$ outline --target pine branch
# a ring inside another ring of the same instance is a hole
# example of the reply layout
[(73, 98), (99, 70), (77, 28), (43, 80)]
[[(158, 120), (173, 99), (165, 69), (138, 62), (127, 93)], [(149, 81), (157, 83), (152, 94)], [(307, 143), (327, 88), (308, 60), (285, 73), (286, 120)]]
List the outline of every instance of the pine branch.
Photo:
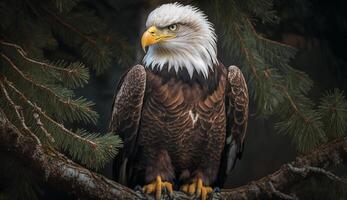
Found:
[[(88, 82), (89, 77), (89, 73), (87, 68), (85, 68), (83, 64), (78, 62), (75, 63), (69, 66), (65, 62), (61, 61), (54, 64), (47, 64), (49, 63), (39, 61), (28, 57), (28, 53), (20, 46), (16, 44), (0, 40), (0, 43), (7, 46), (14, 47), (21, 56), (22, 58), (31, 63), (35, 64), (37, 64), (33, 66), (38, 66), (46, 70), (46, 72), (52, 73), (52, 70), (58, 72), (59, 76), (54, 75), (54, 79), (55, 78), (68, 87), (72, 88), (81, 87)], [(56, 67), (59, 66), (61, 67)]]
[(306, 73), (303, 72), (292, 68), (288, 68), (288, 70), (286, 70), (286, 76), (284, 77), (285, 79), (286, 87), (288, 91), (298, 91), (304, 94), (307, 94), (312, 87), (313, 86), (313, 82)]
[(65, 108), (64, 112), (57, 112), (54, 114), (60, 114), (59, 117), (67, 119), (71, 121), (78, 120), (83, 120), (86, 122), (91, 122), (96, 123), (96, 118), (98, 117), (97, 113), (90, 108), (93, 104), (89, 102), (82, 98), (76, 100), (72, 100), (69, 98), (66, 100), (63, 99), (63, 97), (58, 95), (58, 91), (54, 91), (53, 89), (48, 87), (45, 85), (38, 83), (30, 77), (26, 76), (16, 65), (11, 59), (4, 54), (0, 54), (2, 58), (6, 60), (18, 75), (25, 81), (31, 85), (35, 88), (38, 88), (41, 92), (41, 94), (47, 94), (47, 98), (48, 96), (54, 99), (50, 102), (55, 102), (61, 104)]
[(3, 94), (8, 102), (10, 104), (12, 108), (15, 112), (18, 121), (19, 119), (20, 123), (20, 124), (23, 131), (24, 132), (27, 134), (28, 134), (33, 138), (35, 139), (39, 147), (42, 146), (41, 142), (37, 136), (33, 133), (27, 125), (25, 121), (24, 115), (23, 114), (20, 109), (21, 109), (21, 107), (15, 104), (13, 100), (12, 100), (3, 84), (3, 83), (0, 79), (0, 84)]
[(276, 13), (273, 9), (273, 0), (250, 0), (246, 1), (242, 1), (238, 4), (240, 4), (240, 7), (245, 7), (245, 9), (246, 11), (251, 13), (262, 20), (262, 23), (275, 23), (279, 21), (278, 16), (274, 13)]
[(278, 190), (274, 187), (271, 181), (269, 183), (270, 189), (273, 195), (279, 198), (279, 199), (288, 200), (298, 200), (298, 199), (295, 195), (291, 195), (285, 194)]
[(98, 146), (95, 143), (80, 136), (67, 129), (61, 124), (58, 123), (46, 114), (43, 112), (41, 108), (34, 104), (21, 92), (15, 87), (14, 87), (13, 83), (10, 82), (5, 79), (4, 80), (7, 84), (10, 87), (19, 95), (21, 99), (25, 102), (37, 112), (46, 119), (50, 122), (52, 123), (63, 130), (65, 133), (70, 135), (74, 138), (78, 140), (80, 140), (88, 144), (93, 148), (95, 148)]
[(234, 29), (237, 36), (239, 38), (241, 50), (243, 52), (246, 59), (249, 63), (250, 68), (251, 67), (253, 75), (256, 79), (259, 79), (255, 65), (255, 59), (252, 53), (251, 54), (246, 46), (246, 43), (245, 43), (243, 38), (240, 33), (240, 31), (237, 27), (236, 24)]
[[(305, 96), (312, 87), (312, 80), (303, 72), (293, 69), (288, 63), (295, 55), (296, 51), (293, 47), (270, 40), (264, 37), (257, 32), (251, 20), (256, 18), (266, 18), (267, 13), (271, 12), (272, 0), (267, 0), (255, 1), (251, 0), (246, 2), (233, 1), (225, 2), (229, 6), (217, 7), (217, 13), (221, 12), (220, 18), (222, 18), (223, 30), (226, 30), (227, 35), (223, 37), (223, 43), (226, 46), (232, 57), (237, 57), (236, 62), (242, 69), (250, 89), (250, 94), (256, 105), (257, 109), (257, 113), (260, 117), (267, 118), (271, 116), (276, 116), (277, 122), (275, 126), (278, 132), (291, 136), (299, 151), (306, 151), (327, 140), (322, 121), (321, 113), (317, 111), (312, 101)], [(233, 6), (231, 13), (223, 7)], [(334, 117), (332, 115), (327, 117)]]
[(69, 88), (75, 88), (82, 87), (86, 84), (87, 84), (90, 77), (89, 76), (89, 70), (83, 64), (79, 62), (75, 62), (71, 64), (67, 64), (65, 61), (61, 60), (48, 65), (53, 66), (59, 66), (58, 69), (64, 69), (62, 70), (57, 70), (60, 71), (59, 76), (54, 76), (61, 84)]
[[(36, 88), (40, 88), (42, 91), (47, 93), (55, 97), (55, 98), (60, 100), (60, 96), (59, 96), (51, 89), (43, 85), (39, 84), (32, 79), (26, 76), (14, 63), (11, 59), (4, 54), (1, 53), (1, 55), (20, 76), (23, 79), (32, 85), (38, 87)], [(68, 104), (68, 102), (61, 102), (64, 104)]]
[(35, 60), (28, 57), (27, 58), (28, 53), (20, 46), (16, 44), (3, 41), (0, 40), (0, 43), (4, 45), (10, 46), (15, 48), (20, 55), (26, 60), (33, 63), (38, 64), (38, 65), (46, 68), (50, 68), (55, 70), (67, 72), (68, 73), (69, 71), (67, 69), (56, 67), (52, 65)]
[(85, 40), (87, 42), (94, 46), (96, 46), (96, 41), (93, 39), (89, 37), (81, 32), (76, 28), (64, 21), (58, 16), (55, 13), (48, 9), (47, 8), (43, 8), (44, 11), (46, 12), (58, 22), (65, 27), (77, 35), (81, 38)]
[(60, 13), (66, 13), (70, 11), (71, 11), (72, 8), (76, 6), (76, 5), (79, 0), (51, 0), (54, 4), (57, 9), (58, 9)]
[[(1, 20), (0, 31), (0, 82), (0, 96), (1, 108), (23, 135), (21, 139), (27, 137), (33, 138), (45, 148), (53, 148), (66, 152), (69, 156), (85, 166), (97, 170), (114, 157), (121, 144), (119, 137), (109, 133), (103, 135), (98, 133), (89, 133), (84, 130), (70, 130), (63, 125), (63, 121), (95, 123), (99, 115), (91, 109), (94, 104), (82, 97), (76, 99), (72, 89), (86, 85), (89, 78), (89, 70), (82, 63), (73, 61), (84, 59), (93, 62), (87, 64), (99, 72), (107, 67), (115, 56), (122, 56), (115, 49), (123, 49), (124, 41), (117, 38), (105, 38), (111, 35), (101, 21), (99, 16), (95, 15), (92, 7), (85, 6), (85, 2), (80, 4), (76, 4), (77, 0), (50, 0), (46, 2), (35, 2), (30, 0), (20, 1), (5, 0), (0, 3), (0, 16)], [(81, 55), (82, 46), (86, 46), (87, 43), (89, 48), (83, 48), (84, 55)], [(93, 55), (91, 60), (86, 59), (85, 55)], [(57, 29), (61, 30), (62, 36), (58, 33)], [(108, 43), (113, 40), (112, 44)]]
[(294, 93), (291, 96), (284, 86), (281, 92), (287, 93), (285, 94), (289, 103), (286, 103), (280, 107), (276, 112), (278, 113), (276, 116), (277, 118), (275, 126), (275, 130), (282, 134), (290, 135), (292, 139), (296, 145), (298, 150), (302, 152), (309, 150), (321, 143), (326, 141), (326, 134), (323, 129), (323, 125), (320, 114), (314, 109), (314, 103), (310, 99), (303, 95), (299, 93)]
[[(69, 160), (65, 156), (54, 150), (43, 146), (39, 146), (35, 140), (29, 136), (18, 140), (20, 132), (8, 121), (0, 110), (0, 148), (8, 150), (19, 156), (20, 160), (26, 163), (30, 163), (30, 166), (43, 177), (45, 177), (49, 184), (55, 185), (70, 194), (74, 194), (80, 198), (93, 199), (146, 199), (147, 196), (107, 179), (100, 175), (93, 173)], [(278, 198), (279, 191), (286, 190), (304, 180), (310, 177), (318, 175), (316, 172), (312, 173), (297, 173), (303, 169), (322, 169), (331, 166), (340, 165), (347, 162), (347, 136), (321, 146), (303, 155), (297, 157), (293, 162), (284, 165), (277, 171), (256, 181), (253, 181), (248, 184), (232, 189), (224, 189), (222, 192), (213, 194), (213, 200), (221, 199), (240, 200), (267, 199)], [(187, 200), (195, 199), (180, 192), (175, 192), (173, 198)], [(324, 169), (324, 173), (319, 173), (319, 175), (325, 175), (332, 177)], [(164, 199), (170, 199), (166, 195)]]
[(326, 93), (321, 99), (320, 106), (319, 104), (318, 112), (322, 115), (322, 119), (325, 126), (325, 129), (326, 133), (329, 133), (328, 136), (330, 139), (333, 138), (340, 137), (346, 134), (347, 126), (347, 101), (345, 96), (343, 92), (337, 89), (334, 90)]
[[(4, 82), (29, 106), (37, 113), (36, 117), (34, 116), (36, 120), (41, 116), (46, 121), (43, 123), (40, 121), (36, 121), (42, 131), (44, 124), (50, 124), (54, 127), (52, 131), (56, 131), (53, 133), (48, 133), (45, 127), (43, 130), (46, 136), (52, 141), (51, 135), (55, 135), (55, 139), (52, 140), (57, 141), (60, 148), (68, 152), (72, 155), (74, 159), (81, 161), (81, 163), (86, 165), (91, 168), (97, 169), (105, 165), (107, 161), (115, 156), (117, 152), (117, 149), (121, 147), (118, 136), (114, 135), (107, 134), (102, 136), (98, 134), (90, 134), (85, 131), (78, 131), (79, 135), (65, 128), (64, 125), (57, 122), (45, 113), (42, 110), (42, 109), (33, 103), (21, 92), (10, 82), (4, 78)], [(67, 134), (70, 138), (66, 138)]]
[[(62, 25), (76, 35), (81, 38), (85, 41), (78, 45), (82, 48), (80, 53), (83, 59), (88, 63), (90, 67), (96, 70), (97, 74), (101, 73), (110, 66), (114, 57), (114, 50), (113, 50), (111, 45), (107, 44), (107, 43), (106, 39), (105, 41), (101, 39), (94, 39), (91, 37), (87, 35), (80, 30), (70, 24), (62, 19), (52, 11), (46, 8), (43, 8), (47, 13)], [(95, 26), (97, 25), (96, 23)]]
[(49, 139), (49, 142), (54, 143), (55, 141), (55, 139), (53, 137), (47, 130), (44, 126), (44, 125), (41, 120), (40, 117), (41, 116), (37, 113), (34, 113), (33, 116), (36, 121), (36, 125), (40, 127), (38, 128), (40, 128), (43, 133), (44, 131), (45, 136)]
[(302, 119), (306, 123), (310, 121), (299, 109), (292, 97), (289, 93), (287, 88), (281, 85), (276, 85), (284, 94), (287, 99), (290, 103), (291, 106), (295, 113), (299, 115)]
[(296, 49), (286, 44), (281, 43), (273, 40), (268, 39), (261, 35), (255, 30), (254, 26), (251, 21), (250, 18), (245, 16), (244, 19), (245, 23), (244, 25), (249, 33), (251, 34), (254, 39), (254, 47), (259, 53), (267, 64), (280, 69), (284, 72), (286, 73), (291, 70), (292, 70), (292, 67), (288, 64), (292, 58), (296, 55)]
[(276, 45), (282, 47), (284, 47), (285, 50), (290, 50), (291, 52), (290, 56), (288, 57), (293, 57), (295, 54), (295, 48), (286, 44), (282, 43), (272, 40), (266, 38), (262, 36), (255, 30), (254, 26), (250, 20), (251, 19), (247, 18), (245, 20), (248, 24), (248, 25), (251, 29), (253, 34), (259, 39), (271, 44)]
[(82, 57), (86, 60), (87, 63), (91, 63), (92, 64), (92, 68), (96, 70), (97, 74), (101, 73), (107, 68), (111, 65), (113, 57), (113, 51), (111, 51), (109, 46), (102, 41), (98, 39), (97, 46), (91, 45), (88, 43), (84, 43), (81, 47), (81, 53)]

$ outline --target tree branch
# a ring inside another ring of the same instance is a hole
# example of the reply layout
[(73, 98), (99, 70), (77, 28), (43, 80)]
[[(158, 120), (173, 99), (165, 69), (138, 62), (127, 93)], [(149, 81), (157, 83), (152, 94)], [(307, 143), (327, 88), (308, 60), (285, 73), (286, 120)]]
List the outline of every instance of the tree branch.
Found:
[(46, 8), (44, 8), (42, 9), (46, 12), (62, 25), (64, 26), (70, 30), (75, 33), (82, 38), (88, 42), (93, 45), (96, 45), (96, 41), (92, 39), (86, 35), (84, 34), (76, 28), (68, 23), (64, 21), (58, 16), (53, 12)]
[[(42, 112), (42, 108), (33, 103), (21, 92), (14, 86), (12, 82), (9, 81), (5, 78), (3, 78), (3, 82), (7, 84), (26, 104), (35, 110), (36, 114), (39, 114), (36, 118), (34, 114), (34, 117), (38, 123), (39, 122), (41, 123), (41, 125), (39, 124), (38, 124), (40, 128), (42, 129), (42, 127), (43, 127), (41, 122), (40, 120), (38, 121), (40, 115), (53, 124), (58, 127), (67, 134), (74, 138), (84, 142), (90, 145), (91, 147), (96, 148), (97, 148), (98, 145), (94, 142), (86, 138), (84, 138), (69, 130), (62, 124), (59, 123), (53, 119), (43, 111)], [(52, 141), (55, 139), (49, 135), (52, 135), (45, 130), (43, 130), (50, 140)], [(0, 77), (1, 79), (1, 75)]]
[[(2, 53), (0, 55), (3, 59), (7, 61), (7, 62), (18, 75), (24, 80), (33, 86), (40, 89), (42, 91), (56, 99), (61, 103), (66, 106), (72, 105), (76, 107), (78, 107), (78, 104), (74, 102), (69, 98), (67, 100), (62, 97), (62, 96), (57, 94), (53, 89), (46, 86), (48, 85), (44, 85), (34, 80), (33, 78), (26, 75), (19, 69), (13, 61), (13, 60), (9, 58), (9, 57)], [(85, 108), (89, 111), (91, 109), (87, 107)]]
[(298, 199), (294, 194), (293, 196), (285, 194), (279, 191), (273, 186), (272, 182), (269, 182), (269, 184), (272, 194), (273, 194), (279, 198), (281, 199), (288, 200), (298, 200)]
[(104, 177), (88, 170), (68, 159), (67, 157), (53, 149), (43, 145), (41, 146), (31, 137), (20, 135), (20, 131), (6, 118), (1, 109), (0, 110), (0, 149), (14, 154), (26, 165), (31, 168), (40, 176), (46, 179), (47, 182), (54, 186), (67, 192), (75, 195), (83, 199), (141, 199), (142, 197), (134, 191)]
[[(92, 172), (68, 159), (67, 157), (53, 149), (45, 146), (40, 146), (37, 141), (28, 135), (21, 135), (19, 130), (9, 122), (0, 109), (0, 149), (11, 152), (18, 156), (24, 163), (30, 167), (37, 173), (46, 179), (49, 184), (77, 196), (82, 199), (146, 199), (147, 195), (137, 192), (108, 179), (96, 173)], [(310, 176), (317, 175), (324, 175), (335, 180), (341, 180), (322, 169), (334, 165), (338, 165), (347, 162), (347, 137), (345, 137), (321, 146), (304, 155), (298, 156), (293, 162), (284, 165), (277, 171), (267, 176), (243, 186), (232, 189), (225, 189), (218, 193), (214, 193), (211, 198), (216, 200), (220, 199), (241, 200), (246, 200), (270, 198), (295, 199), (295, 195), (287, 195), (279, 191), (287, 189)], [(184, 199), (182, 200), (195, 199), (180, 192), (174, 192), (174, 199)]]
[(347, 184), (347, 181), (344, 179), (337, 176), (331, 172), (325, 170), (321, 168), (308, 166), (307, 167), (297, 168), (299, 167), (294, 167), (290, 164), (288, 164), (289, 169), (295, 173), (301, 174), (303, 176), (307, 176), (307, 173), (314, 173), (326, 176), (328, 178), (334, 181), (340, 182), (346, 184)]
[(260, 199), (266, 197), (271, 197), (275, 194), (269, 184), (271, 182), (274, 188), (278, 191), (287, 189), (305, 179), (317, 173), (298, 173), (292, 170), (293, 167), (298, 168), (328, 168), (329, 166), (338, 165), (343, 163), (347, 163), (347, 135), (346, 137), (335, 140), (324, 145), (319, 146), (306, 154), (298, 156), (293, 162), (284, 165), (277, 171), (256, 181), (243, 186), (237, 188), (224, 190), (222, 193), (223, 197), (227, 199), (239, 200), (244, 199), (250, 200), (255, 199)]
[(7, 46), (9, 46), (15, 48), (17, 52), (21, 55), (22, 58), (29, 62), (36, 64), (41, 67), (47, 69), (47, 68), (62, 72), (66, 74), (70, 74), (77, 70), (76, 69), (72, 69), (57, 67), (51, 64), (44, 62), (39, 61), (32, 58), (28, 57), (28, 53), (19, 45), (12, 43), (0, 40), (0, 44)]

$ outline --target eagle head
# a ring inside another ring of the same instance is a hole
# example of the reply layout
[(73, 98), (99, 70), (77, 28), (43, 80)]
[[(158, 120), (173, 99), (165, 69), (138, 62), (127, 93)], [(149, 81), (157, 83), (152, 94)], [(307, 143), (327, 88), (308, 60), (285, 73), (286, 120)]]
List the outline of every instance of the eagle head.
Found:
[(147, 29), (143, 34), (141, 41), (142, 47), (146, 53), (146, 46), (148, 50), (143, 60), (145, 67), (154, 69), (156, 66), (159, 70), (163, 70), (165, 65), (169, 71), (173, 69), (177, 72), (185, 68), (192, 79), (194, 73), (198, 73), (207, 79), (209, 72), (218, 62), (217, 58), (216, 37), (213, 26), (207, 19), (206, 15), (197, 8), (189, 5), (184, 5), (177, 3), (171, 3), (169, 4), (164, 4), (152, 11), (149, 15), (146, 22), (146, 27)]

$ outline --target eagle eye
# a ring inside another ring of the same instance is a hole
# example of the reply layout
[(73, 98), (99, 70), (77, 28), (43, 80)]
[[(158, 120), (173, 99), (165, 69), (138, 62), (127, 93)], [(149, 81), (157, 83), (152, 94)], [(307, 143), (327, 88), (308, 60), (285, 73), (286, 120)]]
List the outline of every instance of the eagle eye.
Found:
[(177, 24), (171, 24), (173, 25), (169, 25), (168, 28), (170, 31), (174, 31), (177, 30), (177, 26), (178, 28)]

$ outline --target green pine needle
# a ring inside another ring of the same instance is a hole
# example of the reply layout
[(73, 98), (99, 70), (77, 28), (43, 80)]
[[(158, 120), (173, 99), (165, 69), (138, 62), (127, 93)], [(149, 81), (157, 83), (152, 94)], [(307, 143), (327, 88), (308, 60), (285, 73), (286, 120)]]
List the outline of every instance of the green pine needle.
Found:
[(57, 75), (55, 77), (60, 83), (69, 88), (75, 88), (82, 87), (86, 84), (88, 83), (89, 77), (89, 70), (82, 63), (78, 62), (76, 62), (69, 64), (62, 60), (52, 63), (52, 65), (62, 69), (55, 69)]
[(291, 91), (302, 92), (303, 94), (307, 94), (312, 87), (313, 86), (313, 82), (311, 78), (305, 73), (301, 71), (292, 68), (288, 68), (290, 69), (286, 70), (286, 76), (282, 77), (285, 79), (286, 86), (290, 92)]
[(277, 108), (283, 101), (285, 95), (280, 91), (282, 90), (279, 86), (283, 84), (283, 76), (280, 75), (277, 69), (270, 68), (268, 69), (257, 69), (256, 72), (257, 76), (254, 76), (250, 79), (249, 84), (250, 95), (256, 104), (257, 106), (258, 115), (265, 117), (272, 115)]
[(245, 1), (242, 1), (240, 4), (241, 8), (242, 7), (244, 6), (246, 10), (251, 12), (252, 13), (257, 17), (259, 17), (262, 21), (264, 23), (277, 23), (279, 20), (278, 16), (277, 16), (275, 11), (273, 9), (273, 0), (249, 0)]
[[(30, 137), (40, 144), (56, 148), (68, 154), (75, 160), (92, 169), (99, 169), (111, 160), (117, 153), (118, 149), (122, 146), (120, 138), (116, 135), (112, 134), (89, 133), (84, 130), (72, 131), (64, 126), (62, 122), (74, 122), (97, 123), (98, 114), (92, 108), (95, 104), (82, 97), (75, 96), (73, 89), (84, 86), (88, 83), (89, 75), (89, 69), (79, 61), (86, 61), (85, 65), (100, 73), (110, 66), (114, 60), (122, 61), (127, 59), (129, 51), (123, 51), (129, 46), (125, 40), (112, 32), (107, 31), (104, 23), (100, 20), (100, 16), (95, 14), (97, 10), (77, 0), (50, 0), (46, 2), (17, 1), (5, 0), (0, 2), (0, 30), (1, 34), (0, 47), (0, 102), (1, 108), (6, 116), (26, 137)], [(9, 193), (12, 199), (32, 199), (36, 197), (39, 190), (34, 183), (39, 182), (31, 178), (11, 176), (14, 186), (18, 186), (22, 189), (18, 196)], [(1, 192), (0, 198), (7, 196)]]
[(68, 151), (74, 160), (78, 160), (81, 164), (85, 165), (89, 168), (94, 169), (99, 169), (109, 162), (112, 158), (113, 159), (118, 152), (118, 150), (122, 145), (121, 141), (118, 135), (116, 135), (113, 133), (109, 133), (102, 135), (98, 133), (89, 133), (84, 130), (79, 130), (75, 133), (80, 136), (84, 140), (79, 140), (74, 138), (67, 134), (62, 134), (56, 137), (56, 144), (64, 151)]
[[(104, 166), (105, 164), (117, 154), (118, 150), (121, 146), (121, 141), (118, 135), (112, 133), (108, 133), (104, 135), (97, 133), (93, 133), (91, 134), (84, 130), (79, 130), (75, 132), (68, 129), (56, 121), (50, 116), (43, 112), (42, 109), (32, 102), (10, 82), (5, 79), (1, 83), (3, 94), (10, 100), (15, 99), (17, 100), (13, 103), (26, 105), (20, 108), (26, 114), (20, 117), (23, 119), (18, 119), (18, 116), (9, 115), (15, 124), (20, 126), (23, 122), (29, 129), (29, 131), (34, 131), (35, 135), (39, 136), (41, 143), (44, 141), (48, 144), (53, 144), (64, 151), (67, 151), (74, 158), (90, 168), (97, 169)], [(13, 109), (12, 113), (16, 113), (16, 105), (8, 106)], [(5, 113), (8, 114), (9, 110), (5, 109)], [(8, 87), (3, 86), (5, 82)], [(7, 105), (11, 102), (7, 101)], [(11, 90), (11, 93), (7, 92)], [(4, 98), (2, 101), (6, 101)]]
[[(256, 31), (254, 22), (258, 19), (263, 23), (276, 23), (278, 19), (273, 9), (273, 1), (269, 0), (229, 1), (215, 0), (216, 18), (217, 24), (223, 30), (222, 39), (222, 44), (229, 54), (232, 59), (233, 64), (238, 65), (242, 70), (247, 80), (250, 96), (256, 106), (257, 114), (261, 117), (267, 118), (271, 116), (276, 116), (277, 122), (275, 125), (277, 132), (290, 136), (297, 147), (298, 151), (306, 151), (325, 141), (327, 136), (325, 132), (321, 114), (316, 109), (313, 102), (305, 96), (312, 87), (313, 82), (306, 74), (291, 67), (289, 63), (296, 53), (296, 49), (287, 45), (266, 38)], [(341, 124), (344, 119), (342, 112), (339, 117), (335, 116)]]
[(332, 90), (334, 91), (330, 91), (325, 94), (321, 99), (318, 111), (322, 116), (322, 119), (325, 126), (325, 131), (330, 139), (336, 138), (346, 134), (347, 123), (347, 100), (342, 90), (336, 89)]
[(56, 8), (57, 8), (60, 13), (66, 13), (70, 11), (71, 11), (72, 8), (75, 7), (78, 1), (79, 0), (51, 0)]
[(11, 81), (13, 81), (14, 85), (18, 85), (20, 90), (25, 91), (25, 95), (32, 99), (35, 103), (39, 105), (45, 110), (59, 119), (63, 119), (64, 121), (75, 122), (73, 121), (88, 123), (96, 123), (98, 118), (98, 114), (91, 108), (94, 106), (94, 102), (89, 101), (82, 97), (75, 99), (72, 91), (62, 87), (58, 85), (46, 85), (39, 83), (35, 81), (34, 77), (29, 77), (27, 74), (25, 80), (15, 76), (12, 76)]
[(286, 103), (279, 107), (277, 111), (277, 123), (275, 124), (275, 128), (278, 132), (282, 134), (291, 136), (292, 140), (297, 147), (300, 152), (304, 152), (309, 150), (321, 143), (326, 141), (326, 136), (323, 128), (324, 126), (321, 120), (321, 115), (314, 109), (314, 103), (310, 99), (303, 95), (299, 93), (293, 94), (287, 96)]
[(111, 66), (112, 61), (113, 57), (113, 54), (109, 46), (105, 44), (102, 42), (97, 42), (94, 44), (88, 43), (90, 42), (85, 42), (82, 46), (82, 56), (86, 61), (97, 73), (98, 74), (102, 73), (104, 70)]

